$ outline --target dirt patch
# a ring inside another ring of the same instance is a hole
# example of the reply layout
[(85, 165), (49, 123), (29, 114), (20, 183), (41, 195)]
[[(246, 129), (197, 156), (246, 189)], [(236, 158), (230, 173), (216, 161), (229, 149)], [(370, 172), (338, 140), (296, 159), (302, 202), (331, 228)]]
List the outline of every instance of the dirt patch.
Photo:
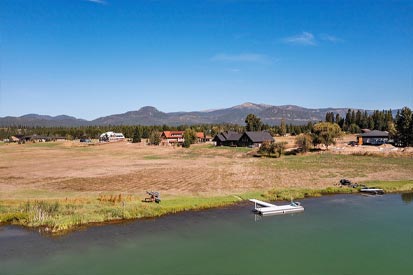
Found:
[[(63, 197), (70, 193), (80, 196), (101, 193), (133, 193), (144, 194), (146, 190), (157, 190), (169, 195), (189, 195), (204, 194), (223, 195), (254, 190), (262, 190), (277, 187), (312, 187), (316, 188), (330, 186), (345, 176), (357, 181), (380, 179), (385, 180), (413, 179), (413, 159), (409, 157), (392, 156), (388, 154), (384, 157), (353, 155), (358, 148), (345, 145), (344, 139), (342, 144), (338, 144), (328, 153), (322, 152), (293, 156), (284, 156), (279, 159), (253, 158), (248, 155), (249, 151), (241, 148), (215, 148), (209, 145), (195, 145), (188, 149), (160, 146), (149, 146), (124, 142), (95, 146), (89, 146), (77, 143), (63, 142), (53, 146), (41, 146), (30, 144), (4, 146), (0, 148), (0, 198), (12, 198), (19, 195), (29, 197), (44, 193), (52, 193)], [(387, 150), (393, 151), (393, 147), (373, 147), (380, 152)], [(279, 141), (288, 140), (289, 144), (294, 144), (294, 137), (288, 137)], [(346, 155), (336, 148), (346, 147)], [(30, 190), (39, 190), (35, 194)], [(410, 148), (404, 151), (413, 152)]]

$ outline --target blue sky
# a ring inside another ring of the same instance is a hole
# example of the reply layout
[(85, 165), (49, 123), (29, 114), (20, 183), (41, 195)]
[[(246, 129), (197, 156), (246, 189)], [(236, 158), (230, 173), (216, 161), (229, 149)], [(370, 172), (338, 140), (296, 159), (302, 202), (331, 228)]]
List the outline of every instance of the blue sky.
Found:
[(104, 0), (1, 0), (0, 5), (0, 116), (34, 113), (54, 115), (65, 114), (88, 119), (134, 110), (146, 105), (154, 106), (163, 111), (186, 111), (228, 107), (245, 102), (265, 103), (275, 105), (293, 104), (308, 107), (348, 107), (370, 109), (383, 109), (413, 106), (413, 1), (320, 1), (212, 0), (207, 1), (139, 0), (134, 1)]

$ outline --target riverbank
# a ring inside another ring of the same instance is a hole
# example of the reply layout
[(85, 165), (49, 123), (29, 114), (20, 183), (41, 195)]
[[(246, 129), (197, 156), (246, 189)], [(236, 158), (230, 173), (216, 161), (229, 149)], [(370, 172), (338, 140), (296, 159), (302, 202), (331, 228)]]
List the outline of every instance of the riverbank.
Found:
[[(0, 224), (12, 224), (35, 228), (40, 228), (42, 232), (53, 234), (63, 234), (81, 227), (92, 225), (97, 223), (101, 224), (145, 218), (151, 218), (186, 211), (192, 211), (227, 206), (253, 198), (257, 198), (271, 201), (297, 199), (335, 194), (354, 194), (360, 191), (356, 188), (336, 186), (318, 189), (298, 188), (288, 188), (274, 189), (263, 192), (253, 192), (223, 196), (199, 197), (173, 197), (162, 200), (160, 204), (143, 202), (134, 195), (122, 195), (100, 196), (96, 198), (56, 199), (29, 200), (25, 201), (15, 200), (4, 200), (0, 202)], [(377, 181), (363, 182), (363, 184), (383, 188), (386, 193), (409, 192), (413, 191), (413, 179), (403, 181)]]

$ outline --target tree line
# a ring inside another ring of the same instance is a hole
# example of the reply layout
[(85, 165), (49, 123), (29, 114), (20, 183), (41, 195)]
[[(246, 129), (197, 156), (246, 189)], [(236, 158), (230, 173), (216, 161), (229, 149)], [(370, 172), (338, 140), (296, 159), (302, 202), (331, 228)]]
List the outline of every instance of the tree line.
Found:
[[(58, 127), (40, 127), (26, 126), (22, 125), (0, 128), (0, 138), (1, 140), (9, 138), (14, 135), (23, 135), (27, 136), (36, 134), (37, 135), (53, 137), (64, 137), (69, 140), (84, 138), (95, 139), (99, 138), (100, 134), (110, 131), (123, 133), (125, 137), (137, 140), (150, 138), (155, 133), (166, 131), (183, 131), (190, 129), (196, 132), (202, 132), (213, 137), (220, 132), (229, 131), (243, 132), (247, 130), (247, 126), (235, 124), (223, 123), (221, 124), (210, 124), (188, 125), (170, 126), (166, 125), (154, 126), (132, 125), (119, 125), (97, 126)], [(298, 134), (310, 131), (313, 125), (311, 122), (306, 125), (294, 125), (283, 122), (278, 126), (271, 126), (267, 124), (260, 123), (257, 127), (252, 130), (257, 131), (265, 130), (269, 132), (273, 135), (294, 134)]]
[(398, 110), (396, 115), (394, 118), (392, 110), (384, 110), (382, 111), (376, 110), (369, 114), (365, 111), (348, 109), (348, 110), (344, 118), (337, 114), (330, 112), (326, 112), (325, 122), (332, 123), (336, 123), (343, 131), (353, 133), (360, 133), (361, 129), (365, 129), (385, 131), (389, 132), (390, 138), (394, 139), (396, 143), (402, 146), (413, 146), (413, 118), (412, 111), (409, 107), (404, 107), (400, 110)]
[(395, 131), (393, 115), (392, 114), (392, 110), (381, 110), (383, 111), (376, 110), (370, 114), (366, 111), (355, 110), (349, 108), (345, 116), (346, 117), (341, 117), (339, 113), (335, 114), (332, 112), (327, 112), (325, 117), (325, 121), (332, 123), (337, 123), (343, 131), (354, 133), (359, 133), (361, 129), (365, 129), (385, 131)]
[[(174, 126), (162, 125), (156, 126), (126, 125), (89, 126), (67, 127), (28, 127), (24, 125), (0, 128), (0, 140), (9, 138), (14, 135), (39, 135), (53, 137), (64, 137), (70, 140), (84, 138), (97, 139), (103, 133), (109, 131), (120, 132), (135, 142), (140, 142), (141, 139), (150, 139), (151, 143), (155, 144), (160, 142), (159, 132), (166, 131), (186, 131), (187, 138), (191, 141), (195, 139), (196, 132), (201, 132), (212, 137), (221, 132), (228, 131), (244, 132), (242, 131), (268, 131), (272, 136), (289, 134), (296, 135), (314, 133), (314, 126), (317, 125), (310, 121), (305, 125), (299, 125), (287, 124), (283, 118), (280, 125), (269, 125), (262, 122), (260, 118), (250, 113), (245, 120), (245, 125), (231, 124), (227, 123), (215, 124), (184, 125)], [(325, 122), (338, 125), (343, 132), (358, 133), (365, 128), (372, 130), (388, 131), (392, 139), (393, 138), (403, 146), (413, 146), (413, 119), (412, 110), (407, 107), (403, 107), (393, 118), (391, 110), (375, 111), (369, 114), (365, 111), (355, 110), (349, 109), (344, 117), (332, 112), (326, 113)]]

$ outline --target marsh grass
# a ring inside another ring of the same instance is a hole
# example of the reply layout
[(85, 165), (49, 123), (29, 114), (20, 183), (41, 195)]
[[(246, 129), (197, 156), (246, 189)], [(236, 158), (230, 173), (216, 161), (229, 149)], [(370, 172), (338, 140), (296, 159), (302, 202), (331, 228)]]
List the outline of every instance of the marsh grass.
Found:
[(270, 200), (288, 200), (301, 199), (309, 197), (319, 197), (323, 195), (334, 194), (347, 194), (356, 193), (359, 191), (355, 188), (341, 187), (326, 187), (328, 188), (318, 189), (299, 188), (281, 189), (275, 189), (271, 190), (264, 194), (265, 197)]
[(390, 193), (393, 192), (409, 192), (413, 191), (413, 180), (402, 180), (400, 181), (367, 181), (362, 183), (368, 186), (381, 188), (386, 192)]
[(41, 227), (52, 233), (59, 233), (70, 230), (82, 225), (93, 223), (100, 223), (112, 221), (140, 218), (158, 217), (163, 215), (185, 211), (205, 209), (230, 205), (250, 197), (253, 193), (215, 197), (176, 197), (165, 199), (159, 204), (142, 202), (140, 198), (135, 197), (131, 195), (115, 194), (111, 195), (102, 195), (97, 198), (46, 200), (40, 200), (28, 201), (21, 203), (17, 201), (8, 201), (0, 203), (0, 223), (11, 223), (31, 227)]

